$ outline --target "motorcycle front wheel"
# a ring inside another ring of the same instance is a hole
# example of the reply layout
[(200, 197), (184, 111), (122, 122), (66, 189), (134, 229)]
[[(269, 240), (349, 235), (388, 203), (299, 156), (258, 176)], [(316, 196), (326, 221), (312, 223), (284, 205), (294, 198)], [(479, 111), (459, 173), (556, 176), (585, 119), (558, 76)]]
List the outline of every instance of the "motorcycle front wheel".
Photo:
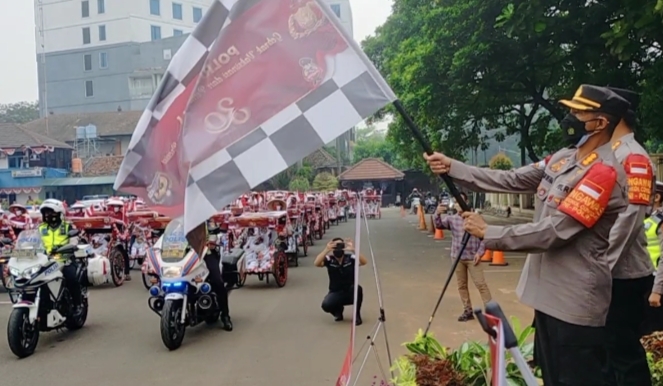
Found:
[(182, 300), (167, 300), (162, 311), (160, 327), (162, 340), (165, 346), (171, 351), (179, 348), (183, 341), (185, 333), (186, 327), (185, 325), (180, 323), (183, 310)]
[(30, 324), (29, 319), (29, 310), (26, 308), (16, 308), (11, 311), (7, 329), (8, 343), (11, 351), (19, 358), (25, 358), (31, 356), (34, 352), (37, 346), (39, 339), (39, 330), (36, 320), (34, 324)]

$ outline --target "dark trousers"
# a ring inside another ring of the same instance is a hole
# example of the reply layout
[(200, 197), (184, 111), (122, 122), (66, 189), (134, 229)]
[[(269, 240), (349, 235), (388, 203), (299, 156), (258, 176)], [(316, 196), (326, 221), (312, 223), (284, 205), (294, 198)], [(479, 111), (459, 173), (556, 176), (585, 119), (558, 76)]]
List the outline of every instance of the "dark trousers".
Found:
[(220, 310), (223, 315), (229, 315), (229, 311), (228, 292), (224, 284), (220, 268), (220, 255), (214, 251), (206, 255), (204, 259), (206, 265), (209, 272), (208, 278), (207, 279), (212, 287), (212, 291), (216, 294), (217, 299)]
[(605, 342), (605, 327), (590, 327), (571, 324), (560, 320), (539, 311), (535, 311), (535, 358), (542, 371), (544, 385), (549, 386), (603, 386), (602, 375), (602, 370), (605, 360), (604, 346)]
[(78, 267), (75, 263), (72, 263), (63, 267), (62, 273), (65, 280), (65, 285), (69, 292), (72, 298), (74, 305), (78, 306), (82, 304), (82, 292), (80, 283), (77, 275), (77, 271)]
[[(342, 315), (345, 306), (354, 304), (354, 289), (351, 287), (341, 291), (330, 291), (324, 298), (321, 306), (324, 311), (333, 315)], [(363, 290), (361, 286), (358, 286), (358, 292), (356, 310), (357, 308), (357, 316), (360, 316), (361, 307), (363, 300)]]
[(606, 348), (607, 360), (604, 372), (606, 386), (651, 386), (651, 376), (646, 357), (646, 353), (640, 341), (642, 334), (642, 326), (647, 314), (648, 298), (652, 288), (654, 278), (651, 274), (646, 277), (637, 279), (614, 279), (612, 287), (612, 298), (606, 324)]

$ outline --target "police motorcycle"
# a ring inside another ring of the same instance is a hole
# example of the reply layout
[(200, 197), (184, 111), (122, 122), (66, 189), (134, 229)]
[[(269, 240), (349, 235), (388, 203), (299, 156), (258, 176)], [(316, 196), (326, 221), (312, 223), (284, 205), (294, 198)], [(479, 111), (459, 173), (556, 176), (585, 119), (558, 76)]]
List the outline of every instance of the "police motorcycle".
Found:
[[(170, 222), (166, 228), (164, 233), (154, 246), (148, 250), (147, 257), (155, 271), (160, 273), (160, 283), (151, 287), (149, 291), (148, 307), (161, 318), (160, 326), (162, 341), (169, 350), (175, 350), (181, 346), (187, 326), (193, 327), (201, 323), (214, 324), (219, 320), (221, 312), (211, 285), (206, 280), (209, 274), (204, 261), (187, 243), (183, 217)], [(213, 244), (212, 248), (217, 248), (216, 235), (211, 236), (208, 244)], [(207, 245), (202, 256), (209, 250)], [(212, 232), (221, 232), (218, 229)]]
[[(45, 251), (40, 232), (36, 229), (21, 231), (11, 252), (8, 267), (13, 282), (10, 297), (14, 304), (8, 323), (7, 332), (9, 347), (17, 357), (24, 358), (33, 354), (38, 343), (40, 332), (63, 329), (77, 330), (83, 327), (86, 321), (88, 312), (87, 275), (87, 258), (93, 256), (88, 245), (77, 245), (79, 230), (68, 231), (69, 244), (57, 247), (54, 251)], [(82, 299), (82, 309), (75, 315), (71, 295), (64, 284), (63, 267), (75, 261), (79, 259), (77, 276), (81, 285)], [(61, 256), (65, 261), (53, 259)]]
[(425, 213), (430, 214), (434, 214), (437, 209), (438, 205), (438, 202), (437, 197), (428, 193), (424, 201), (424, 203)]

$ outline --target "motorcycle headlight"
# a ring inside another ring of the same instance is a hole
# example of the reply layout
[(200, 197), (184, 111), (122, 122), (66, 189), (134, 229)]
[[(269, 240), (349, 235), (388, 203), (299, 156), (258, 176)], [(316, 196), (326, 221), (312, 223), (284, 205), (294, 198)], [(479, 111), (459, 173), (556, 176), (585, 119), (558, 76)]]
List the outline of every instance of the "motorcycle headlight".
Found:
[(182, 271), (182, 267), (166, 267), (162, 268), (162, 277), (165, 278), (176, 278), (181, 276)]
[(15, 277), (24, 279), (28, 279), (30, 278), (40, 270), (40, 266), (34, 266), (29, 268), (22, 271), (22, 272), (15, 268), (10, 268), (10, 274)]

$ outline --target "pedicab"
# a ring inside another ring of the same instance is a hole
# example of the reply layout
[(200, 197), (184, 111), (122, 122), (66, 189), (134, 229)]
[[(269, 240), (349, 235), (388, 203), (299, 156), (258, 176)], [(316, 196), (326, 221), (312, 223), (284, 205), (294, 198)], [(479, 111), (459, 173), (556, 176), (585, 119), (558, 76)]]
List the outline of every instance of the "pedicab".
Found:
[(363, 213), (367, 218), (380, 219), (381, 217), (381, 196), (373, 192), (369, 192), (372, 194), (367, 194), (363, 195)]
[(131, 270), (136, 266), (140, 266), (142, 283), (148, 289), (159, 283), (159, 276), (151, 263), (147, 257), (148, 253), (148, 249), (153, 247), (156, 242), (163, 233), (170, 222), (172, 218), (168, 217), (160, 216), (157, 212), (145, 210), (127, 213), (127, 218), (129, 222), (133, 241), (130, 246), (130, 250), (129, 257)]
[(315, 211), (315, 204), (302, 203), (304, 204), (300, 204), (302, 209), (302, 232), (306, 241), (308, 241), (309, 245), (312, 246), (314, 245), (314, 237), (316, 216)]
[[(269, 201), (266, 206), (268, 212), (285, 212), (286, 216), (279, 217), (277, 227), (277, 237), (276, 244), (285, 251), (288, 258), (288, 264), (298, 268), (299, 246), (295, 229), (295, 223), (291, 222), (290, 212), (286, 211), (287, 205), (284, 199), (276, 198)], [(280, 193), (275, 196), (277, 197), (281, 197)]]
[[(245, 252), (238, 262), (240, 285), (244, 285), (249, 275), (257, 275), (260, 281), (264, 280), (269, 283), (269, 275), (273, 276), (277, 286), (282, 287), (286, 285), (288, 272), (288, 258), (282, 245), (277, 245), (271, 242), (274, 232), (280, 233), (284, 230), (287, 219), (287, 211), (274, 212), (245, 213), (240, 216), (229, 218), (229, 229), (241, 229), (248, 232), (249, 229), (265, 230), (266, 232), (248, 237), (243, 246)], [(285, 217), (286, 221), (279, 221)], [(254, 249), (253, 246), (262, 246)]]
[(304, 257), (308, 256), (309, 230), (304, 220), (305, 216), (303, 207), (297, 206), (288, 208), (288, 214), (290, 221), (293, 226), (294, 230), (294, 234), (295, 240), (299, 251), (300, 246)]
[(348, 217), (352, 219), (356, 218), (357, 197), (357, 196), (356, 192), (348, 192)]
[(7, 219), (5, 213), (0, 210), (0, 281), (4, 290), (9, 290), (11, 287), (11, 278), (7, 264), (9, 260), (9, 253), (12, 249), (13, 243), (16, 239), (16, 234), (11, 224)]
[(325, 226), (323, 210), (323, 204), (317, 201), (314, 205), (314, 224), (313, 228), (314, 230), (314, 234), (317, 239), (322, 239), (325, 232)]
[(348, 204), (346, 199), (342, 196), (341, 195), (338, 199), (337, 208), (337, 214), (338, 222), (347, 222), (348, 220), (347, 212), (348, 210)]
[(235, 208), (234, 212), (232, 209), (221, 211), (210, 218), (208, 222), (208, 229), (213, 230), (218, 229), (215, 235), (210, 235), (210, 241), (215, 242), (219, 249), (221, 260), (221, 272), (225, 287), (229, 290), (242, 287), (244, 283), (240, 281), (240, 277), (238, 267), (238, 263), (245, 251), (236, 245), (236, 234), (229, 229), (230, 219), (236, 215), (241, 215), (243, 209), (239, 208)]
[(335, 198), (330, 198), (327, 200), (328, 204), (327, 210), (328, 216), (328, 222), (331, 224), (338, 225), (339, 223), (338, 216), (338, 212), (337, 199)]
[(88, 264), (87, 277), (89, 285), (94, 286), (102, 285), (108, 283), (112, 283), (116, 286), (120, 286), (124, 283), (125, 277), (125, 259), (128, 259), (127, 246), (127, 238), (125, 234), (127, 227), (125, 223), (110, 216), (97, 216), (93, 217), (75, 218), (68, 219), (75, 228), (81, 231), (79, 238), (82, 244), (92, 244), (93, 239), (100, 240), (101, 237), (105, 238), (107, 247), (103, 254), (95, 254), (95, 257), (88, 259)]

